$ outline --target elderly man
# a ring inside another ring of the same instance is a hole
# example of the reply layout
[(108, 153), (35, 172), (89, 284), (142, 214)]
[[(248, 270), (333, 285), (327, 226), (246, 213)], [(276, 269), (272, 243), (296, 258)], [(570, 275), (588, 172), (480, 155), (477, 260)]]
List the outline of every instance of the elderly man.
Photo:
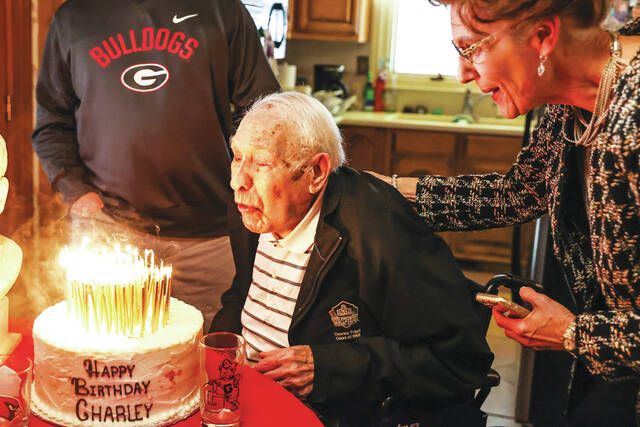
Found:
[(330, 113), (315, 99), (296, 93), (268, 95), (250, 108), (232, 139), (231, 186), (245, 227), (260, 235), (251, 276), (234, 284), (223, 297), (223, 307), (214, 320), (212, 329), (241, 332), (247, 343), (247, 356), (256, 369), (280, 383), (317, 410), (326, 423), (342, 425), (368, 425), (376, 416), (374, 410), (386, 396), (396, 396), (402, 403), (403, 412), (423, 414), (468, 400), (487, 372), (492, 359), (470, 299), (462, 273), (443, 241), (432, 233), (401, 195), (392, 187), (375, 178), (343, 166), (345, 159), (340, 133)]

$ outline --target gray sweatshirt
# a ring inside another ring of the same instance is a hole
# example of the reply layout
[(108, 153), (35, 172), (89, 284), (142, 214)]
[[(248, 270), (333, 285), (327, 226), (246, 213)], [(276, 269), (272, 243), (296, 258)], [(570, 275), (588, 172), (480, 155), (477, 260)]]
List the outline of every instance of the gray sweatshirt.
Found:
[(264, 56), (254, 23), (239, 0), (68, 0), (58, 10), (49, 30), (37, 86), (37, 121), (33, 136), (33, 145), (53, 186), (71, 202), (88, 192), (97, 192), (104, 198), (106, 213), (141, 230), (169, 236), (217, 236), (227, 234), (227, 204), (232, 201), (228, 140), (233, 127), (231, 104), (240, 113), (259, 96), (279, 90), (279, 86)]

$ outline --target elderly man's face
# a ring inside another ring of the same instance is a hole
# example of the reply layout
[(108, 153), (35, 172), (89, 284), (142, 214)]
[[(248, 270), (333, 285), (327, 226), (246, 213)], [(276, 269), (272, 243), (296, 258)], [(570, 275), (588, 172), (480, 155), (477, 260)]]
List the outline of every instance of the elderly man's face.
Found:
[(233, 138), (231, 146), (233, 153), (231, 169), (231, 186), (234, 191), (235, 202), (242, 216), (244, 225), (253, 233), (264, 233), (271, 232), (280, 237), (285, 237), (304, 217), (313, 199), (310, 189), (311, 175), (308, 168), (294, 170), (286, 161), (286, 150), (287, 126), (281, 123), (273, 123), (269, 116), (258, 114), (244, 119)]

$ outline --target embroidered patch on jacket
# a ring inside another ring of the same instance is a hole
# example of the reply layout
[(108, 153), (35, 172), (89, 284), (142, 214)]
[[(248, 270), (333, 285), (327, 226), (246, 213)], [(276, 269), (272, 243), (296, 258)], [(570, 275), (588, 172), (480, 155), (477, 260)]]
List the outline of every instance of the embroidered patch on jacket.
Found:
[(329, 312), (332, 322), (336, 328), (341, 327), (347, 329), (359, 321), (358, 312), (358, 307), (351, 303), (345, 301), (341, 301), (333, 307)]

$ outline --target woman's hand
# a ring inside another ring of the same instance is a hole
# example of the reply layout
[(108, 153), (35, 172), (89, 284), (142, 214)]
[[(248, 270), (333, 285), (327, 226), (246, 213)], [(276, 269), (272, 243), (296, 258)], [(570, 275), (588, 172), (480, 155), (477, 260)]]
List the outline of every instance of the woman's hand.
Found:
[[(418, 180), (417, 178), (405, 177), (400, 177), (396, 178), (397, 190), (407, 199), (412, 202), (415, 202), (416, 198), (416, 188)], [(384, 175), (371, 171), (364, 171), (385, 182), (390, 185), (393, 185), (393, 181), (392, 177)]]
[(571, 312), (559, 303), (528, 287), (522, 287), (519, 294), (522, 300), (531, 304), (532, 312), (523, 319), (508, 318), (501, 313), (501, 306), (493, 307), (493, 315), (497, 325), (504, 329), (505, 335), (517, 341), (524, 346), (530, 347), (536, 350), (563, 350), (563, 335), (569, 325), (575, 318)]
[(388, 176), (371, 171), (368, 171), (367, 169), (366, 173), (370, 174), (383, 181), (390, 185), (394, 185), (392, 183), (392, 178), (389, 176)]

